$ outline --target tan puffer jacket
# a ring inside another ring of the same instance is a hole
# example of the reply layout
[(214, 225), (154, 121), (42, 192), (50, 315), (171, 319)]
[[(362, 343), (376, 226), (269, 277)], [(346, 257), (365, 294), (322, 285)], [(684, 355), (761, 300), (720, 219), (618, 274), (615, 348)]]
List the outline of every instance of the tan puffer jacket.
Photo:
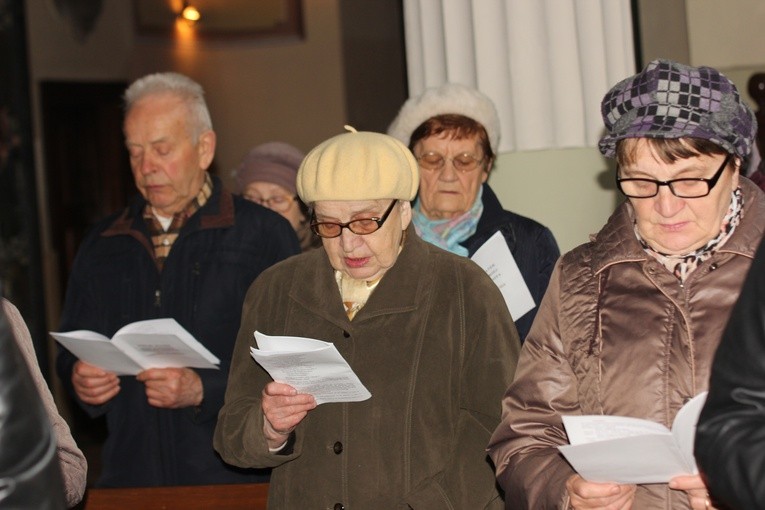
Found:
[[(564, 255), (557, 265), (535, 321), (523, 347), (516, 375), (503, 400), (503, 420), (493, 435), (488, 448), (496, 466), (498, 480), (506, 492), (506, 509), (568, 508), (565, 482), (574, 472), (555, 447), (568, 443), (560, 418), (562, 414), (602, 414), (630, 416), (653, 420), (669, 427), (677, 411), (689, 399), (707, 388), (712, 358), (765, 226), (765, 195), (747, 179), (741, 178), (744, 200), (743, 219), (729, 240), (681, 284), (663, 265), (644, 252), (634, 235), (630, 204), (622, 204), (592, 241)], [(633, 509), (689, 509), (686, 493), (670, 490), (667, 485), (639, 485)]]

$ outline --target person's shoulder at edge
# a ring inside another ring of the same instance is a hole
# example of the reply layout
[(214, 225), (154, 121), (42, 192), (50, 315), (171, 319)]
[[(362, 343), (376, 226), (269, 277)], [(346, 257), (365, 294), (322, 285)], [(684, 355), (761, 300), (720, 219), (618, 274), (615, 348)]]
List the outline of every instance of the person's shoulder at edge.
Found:
[(81, 501), (85, 491), (87, 476), (87, 460), (73, 438), (68, 424), (59, 413), (52, 395), (37, 364), (34, 348), (30, 334), (25, 322), (17, 308), (7, 299), (0, 297), (0, 306), (8, 318), (15, 341), (27, 365), (42, 402), (51, 422), (57, 445), (57, 452), (64, 482), (66, 501), (68, 506), (72, 507)]

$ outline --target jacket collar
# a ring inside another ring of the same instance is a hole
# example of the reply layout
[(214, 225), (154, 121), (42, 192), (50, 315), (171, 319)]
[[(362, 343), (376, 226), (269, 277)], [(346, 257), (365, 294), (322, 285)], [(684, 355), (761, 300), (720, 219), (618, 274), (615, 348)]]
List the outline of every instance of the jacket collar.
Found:
[[(212, 175), (213, 191), (206, 204), (189, 219), (189, 224), (195, 224), (201, 229), (231, 227), (234, 223), (234, 207), (232, 194), (224, 189), (220, 180), (217, 176)], [(130, 235), (140, 240), (146, 237), (142, 214), (147, 202), (144, 198), (139, 196), (102, 232), (102, 236), (107, 237), (121, 235)]]
[(503, 208), (498, 198), (491, 188), (487, 183), (482, 183), (482, 201), (484, 209), (477, 225), (475, 234), (460, 244), (472, 250), (476, 249), (492, 236), (498, 230), (502, 231), (504, 237), (511, 251), (515, 251), (516, 237), (512, 223), (508, 222)]
[[(619, 263), (645, 260), (649, 258), (636, 238), (633, 229), (633, 209), (626, 199), (617, 209), (609, 219), (603, 229), (591, 239), (597, 248), (592, 250), (592, 263), (594, 272), (599, 272), (608, 266)], [(734, 233), (719, 250), (720, 253), (733, 253), (753, 258), (755, 250), (763, 233), (763, 228), (765, 224), (765, 195), (748, 179), (744, 177), (739, 178), (744, 198), (744, 205), (742, 221), (737, 227)]]

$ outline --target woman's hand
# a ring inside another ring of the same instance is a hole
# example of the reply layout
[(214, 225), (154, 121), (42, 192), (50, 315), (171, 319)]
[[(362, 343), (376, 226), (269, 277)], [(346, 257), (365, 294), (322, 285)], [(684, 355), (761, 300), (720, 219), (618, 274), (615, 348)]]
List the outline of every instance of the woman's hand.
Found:
[(570, 505), (574, 510), (587, 509), (620, 510), (630, 510), (634, 500), (636, 485), (625, 485), (613, 483), (597, 483), (587, 481), (577, 474), (570, 477), (566, 482), (566, 487), (570, 500)]
[(300, 394), (290, 385), (270, 381), (264, 388), (262, 394), (262, 409), (265, 417), (264, 426), (264, 432), (269, 448), (273, 449), (278, 448), (286, 442), (290, 434), (305, 417), (309, 411), (315, 408), (317, 404), (313, 396), (308, 394)]
[(669, 481), (669, 488), (679, 490), (686, 492), (690, 505), (693, 510), (710, 510), (715, 508), (712, 504), (712, 502), (706, 487), (700, 475), (686, 475), (684, 476), (678, 476)]

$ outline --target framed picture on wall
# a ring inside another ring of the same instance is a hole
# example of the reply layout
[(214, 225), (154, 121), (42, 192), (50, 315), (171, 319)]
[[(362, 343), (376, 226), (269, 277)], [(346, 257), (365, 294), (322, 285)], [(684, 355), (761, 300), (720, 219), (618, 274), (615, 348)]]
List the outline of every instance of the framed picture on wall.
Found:
[[(190, 28), (201, 37), (244, 38), (303, 38), (301, 0), (133, 0), (135, 25), (138, 34), (162, 34), (171, 35), (177, 31)], [(182, 14), (187, 7), (195, 11), (200, 15), (197, 21), (185, 19)]]

